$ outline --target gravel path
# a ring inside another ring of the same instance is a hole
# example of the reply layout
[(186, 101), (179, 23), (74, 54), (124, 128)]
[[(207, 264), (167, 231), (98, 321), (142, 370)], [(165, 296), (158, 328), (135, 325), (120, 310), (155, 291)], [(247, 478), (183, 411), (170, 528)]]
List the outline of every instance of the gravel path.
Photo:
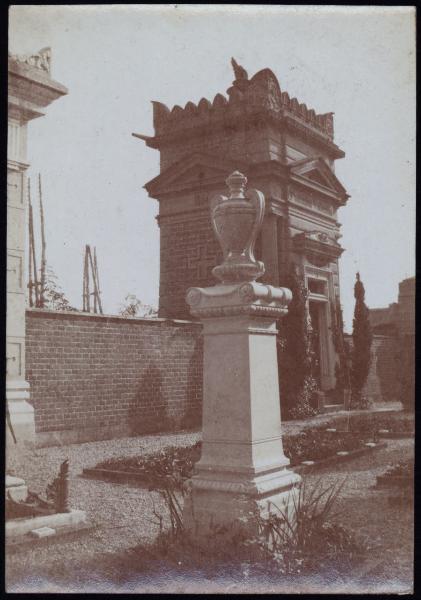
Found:
[[(158, 512), (165, 512), (157, 494), (128, 485), (110, 483), (80, 478), (83, 468), (95, 466), (99, 461), (113, 457), (146, 454), (170, 445), (187, 446), (201, 439), (200, 431), (104, 441), (27, 451), (19, 458), (7, 460), (18, 476), (25, 478), (31, 490), (44, 494), (46, 484), (56, 473), (62, 460), (69, 457), (71, 478), (70, 502), (72, 507), (85, 510), (96, 528), (92, 531), (71, 539), (53, 540), (46, 546), (25, 547), (8, 555), (6, 561), (8, 591), (62, 591), (75, 591), (88, 592), (103, 591), (106, 584), (108, 591), (173, 591), (180, 590), (197, 592), (209, 590), (204, 583), (200, 591), (200, 581), (190, 582), (180, 574), (171, 579), (151, 584), (137, 579), (116, 584), (116, 576), (111, 574), (113, 563), (127, 549), (154, 538), (158, 529), (151, 521), (153, 517), (152, 507), (154, 502)], [(403, 508), (390, 507), (387, 501), (387, 493), (373, 490), (376, 476), (384, 471), (386, 466), (413, 455), (413, 440), (389, 440), (387, 449), (307, 475), (306, 479), (311, 482), (323, 475), (324, 480), (338, 480), (347, 477), (339, 507), (343, 512), (339, 521), (348, 525), (371, 544), (371, 557), (363, 572), (355, 574), (355, 581), (337, 583), (336, 591), (401, 591), (410, 589), (412, 578), (412, 512)], [(239, 592), (252, 589), (255, 584), (259, 591), (286, 591), (287, 579), (282, 585), (270, 586), (270, 582), (235, 581), (230, 589), (226, 581), (220, 581), (220, 591)], [(295, 580), (291, 585), (300, 587), (300, 592), (322, 590), (324, 583), (313, 579), (310, 583), (304, 579), (298, 585)], [(329, 592), (334, 590), (335, 584), (329, 582)], [(106, 575), (108, 564), (110, 568), (108, 580)]]

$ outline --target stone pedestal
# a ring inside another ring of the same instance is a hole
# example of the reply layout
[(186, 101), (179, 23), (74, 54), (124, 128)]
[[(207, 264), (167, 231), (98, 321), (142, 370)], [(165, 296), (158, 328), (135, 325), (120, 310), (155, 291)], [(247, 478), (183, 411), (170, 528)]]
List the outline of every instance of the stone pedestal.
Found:
[(284, 455), (282, 443), (276, 344), (276, 320), (286, 313), (291, 294), (289, 290), (254, 282), (219, 285), (212, 288), (191, 288), (187, 295), (192, 315), (200, 317), (204, 328), (204, 378), (202, 455), (195, 467), (195, 474), (190, 481), (191, 493), (184, 510), (185, 527), (198, 533), (204, 533), (214, 526), (229, 524), (246, 519), (248, 528), (256, 526), (252, 514), (256, 512), (263, 518), (272, 512), (291, 511), (293, 498), (301, 477), (288, 469), (289, 461)]
[(26, 501), (28, 494), (28, 489), (23, 479), (14, 476), (6, 475), (6, 496), (7, 500), (10, 497), (13, 501), (18, 502), (22, 502)]
[[(32, 405), (28, 403), (29, 398), (30, 388), (29, 383), (24, 380), (7, 380), (6, 385), (6, 397), (9, 409), (10, 419), (17, 442), (16, 447), (32, 446), (35, 442), (35, 428), (34, 409)], [(15, 444), (10, 431), (7, 427), (7, 450), (15, 449)]]
[(287, 469), (289, 461), (284, 454), (282, 444), (276, 341), (276, 321), (285, 314), (292, 296), (290, 290), (255, 282), (264, 274), (264, 264), (254, 258), (254, 245), (262, 225), (265, 208), (264, 194), (256, 190), (244, 191), (248, 179), (236, 170), (226, 181), (231, 195), (214, 197), (211, 201), (211, 218), (213, 228), (223, 251), (224, 262), (213, 269), (213, 274), (222, 283), (209, 288), (190, 288), (186, 298), (191, 314), (203, 321), (204, 349), (203, 438), (201, 459), (195, 466), (195, 473), (189, 482), (191, 490), (184, 507), (184, 523), (186, 528), (197, 535), (205, 535), (215, 527), (240, 525), (254, 533), (258, 525), (257, 516), (264, 518), (274, 512), (291, 514), (301, 477)]

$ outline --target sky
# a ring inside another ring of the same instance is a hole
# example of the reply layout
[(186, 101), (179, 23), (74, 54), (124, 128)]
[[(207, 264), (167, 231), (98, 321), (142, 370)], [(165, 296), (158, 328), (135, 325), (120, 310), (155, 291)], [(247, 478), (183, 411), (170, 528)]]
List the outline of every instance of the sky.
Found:
[(282, 89), (319, 113), (334, 111), (335, 141), (347, 155), (336, 162), (334, 170), (352, 198), (339, 212), (345, 251), (340, 260), (341, 297), (346, 330), (351, 332), (355, 273), (359, 270), (366, 289), (366, 302), (372, 309), (397, 301), (399, 280), (415, 275), (415, 13), (411, 7), (392, 7), (204, 5), (145, 5), (29, 6), (17, 5), (9, 9), (9, 52), (30, 55), (47, 46), (52, 47), (52, 77), (69, 88), (69, 94), (48, 106), (46, 116), (29, 123), (28, 148), (29, 176), (42, 173), (48, 261), (71, 303), (81, 309), (84, 244), (96, 246), (104, 312), (117, 313), (127, 294), (134, 294), (145, 303), (158, 306), (159, 282), (159, 252), (158, 205), (142, 187), (159, 173), (159, 153), (130, 135), (134, 132), (153, 135), (151, 100), (158, 100), (170, 107), (225, 93), (232, 81), (231, 55), (248, 70), (249, 76), (268, 66), (278, 78)]

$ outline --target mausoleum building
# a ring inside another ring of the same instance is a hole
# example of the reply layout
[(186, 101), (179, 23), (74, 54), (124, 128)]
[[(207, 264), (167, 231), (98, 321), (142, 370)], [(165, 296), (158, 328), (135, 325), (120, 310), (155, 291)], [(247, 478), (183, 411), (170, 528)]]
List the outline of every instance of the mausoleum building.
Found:
[(257, 241), (255, 255), (265, 263), (266, 271), (261, 281), (276, 286), (284, 285), (291, 266), (295, 265), (309, 292), (308, 305), (319, 353), (319, 383), (323, 391), (335, 386), (335, 365), (337, 361), (332, 335), (334, 313), (340, 299), (338, 260), (343, 250), (338, 240), (341, 236), (337, 210), (345, 205), (349, 196), (335, 174), (335, 161), (346, 155), (334, 142), (333, 113), (319, 114), (282, 90), (274, 73), (269, 69), (263, 69), (250, 78), (245, 70), (233, 61), (235, 79), (226, 96), (218, 93), (212, 102), (203, 97), (197, 105), (189, 101), (185, 107), (175, 106), (171, 109), (159, 102), (153, 102), (154, 136), (133, 134), (160, 152), (160, 174), (144, 186), (151, 197), (159, 201), (160, 253), (160, 285), (159, 316), (179, 319), (190, 318), (185, 296), (188, 287), (213, 285), (212, 268), (221, 262), (221, 254), (211, 227), (209, 200), (216, 194), (226, 193), (226, 177), (236, 169), (247, 175), (248, 186), (261, 190), (267, 199), (262, 231)]

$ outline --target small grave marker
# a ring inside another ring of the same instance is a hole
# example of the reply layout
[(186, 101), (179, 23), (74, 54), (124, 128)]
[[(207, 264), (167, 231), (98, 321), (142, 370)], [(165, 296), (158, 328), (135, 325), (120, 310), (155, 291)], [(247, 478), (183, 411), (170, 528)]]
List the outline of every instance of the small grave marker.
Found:
[(48, 527), (39, 527), (41, 528), (34, 529), (30, 531), (30, 535), (39, 539), (42, 538), (54, 535), (56, 534), (56, 530), (52, 528)]

